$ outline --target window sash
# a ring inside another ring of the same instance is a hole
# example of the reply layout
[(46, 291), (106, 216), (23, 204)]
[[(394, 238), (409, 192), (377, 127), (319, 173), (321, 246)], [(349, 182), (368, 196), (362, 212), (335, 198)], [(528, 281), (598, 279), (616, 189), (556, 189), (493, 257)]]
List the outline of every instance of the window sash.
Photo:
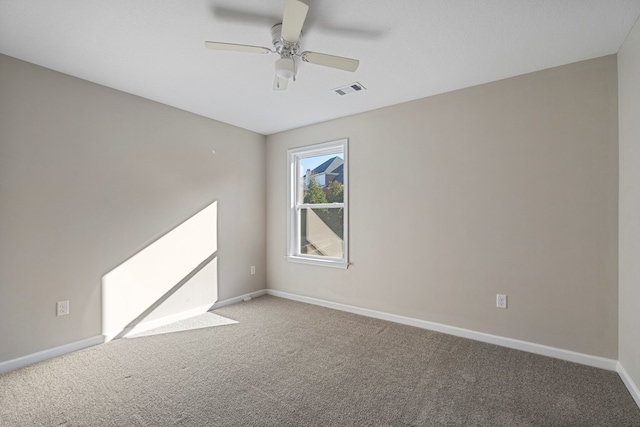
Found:
[[(288, 150), (289, 162), (289, 204), (288, 212), (289, 231), (287, 257), (288, 261), (343, 268), (348, 268), (348, 140), (344, 139), (321, 144)], [(334, 154), (342, 154), (344, 162), (344, 176), (343, 180), (344, 202), (311, 204), (301, 202), (304, 195), (304, 182), (302, 178), (301, 163), (303, 159)], [(302, 209), (343, 209), (343, 236), (342, 240), (343, 248), (343, 257), (336, 257), (301, 253), (301, 234), (302, 230), (301, 213)]]

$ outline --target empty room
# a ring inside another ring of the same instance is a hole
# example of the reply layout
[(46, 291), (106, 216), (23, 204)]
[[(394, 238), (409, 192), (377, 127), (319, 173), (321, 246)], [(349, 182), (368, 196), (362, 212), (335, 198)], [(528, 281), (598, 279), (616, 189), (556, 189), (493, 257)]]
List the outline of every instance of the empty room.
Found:
[(384, 2), (321, 0), (198, 0), (192, 1), (0, 0), (0, 426), (640, 426), (640, 0), (455, 0)]

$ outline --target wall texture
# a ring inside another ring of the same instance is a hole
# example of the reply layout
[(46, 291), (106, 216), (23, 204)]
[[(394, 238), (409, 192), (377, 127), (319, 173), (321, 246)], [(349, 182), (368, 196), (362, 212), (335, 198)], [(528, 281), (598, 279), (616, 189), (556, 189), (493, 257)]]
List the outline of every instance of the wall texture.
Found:
[(636, 24), (618, 54), (619, 92), (620, 170), (619, 245), (619, 360), (638, 388), (640, 385), (640, 213), (640, 22)]
[[(267, 137), (267, 240), (268, 288), (499, 335), (617, 360), (618, 345), (617, 234), (618, 210), (617, 57), (610, 56), (504, 80), (278, 134)], [(287, 149), (342, 138), (350, 138), (350, 269), (342, 270), (286, 262), (286, 195)], [(495, 308), (495, 293), (508, 293), (509, 307), (506, 311)], [(351, 96), (368, 96), (366, 92)]]
[[(98, 335), (101, 331), (101, 277), (168, 231), (214, 201), (218, 200), (218, 295), (221, 300), (265, 288), (265, 137), (260, 135), (58, 73), (4, 56), (0, 58), (0, 362)], [(55, 302), (64, 299), (71, 301), (71, 315), (55, 318)], [(249, 275), (250, 265), (257, 265), (257, 275)]]

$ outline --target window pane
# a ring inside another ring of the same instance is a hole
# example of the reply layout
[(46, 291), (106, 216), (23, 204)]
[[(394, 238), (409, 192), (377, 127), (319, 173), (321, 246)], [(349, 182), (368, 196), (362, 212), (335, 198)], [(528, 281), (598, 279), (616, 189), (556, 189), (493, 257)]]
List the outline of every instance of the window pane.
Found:
[(344, 246), (343, 242), (344, 230), (343, 226), (344, 222), (343, 216), (344, 212), (343, 208), (332, 208), (328, 209), (301, 209), (300, 215), (301, 219), (301, 224), (300, 253), (305, 254), (330, 257), (341, 258), (344, 256)]
[(343, 193), (344, 175), (344, 157), (343, 153), (337, 153), (335, 154), (318, 156), (301, 159), (299, 168), (303, 184), (303, 190), (302, 199), (299, 203), (311, 204), (328, 203), (344, 203)]

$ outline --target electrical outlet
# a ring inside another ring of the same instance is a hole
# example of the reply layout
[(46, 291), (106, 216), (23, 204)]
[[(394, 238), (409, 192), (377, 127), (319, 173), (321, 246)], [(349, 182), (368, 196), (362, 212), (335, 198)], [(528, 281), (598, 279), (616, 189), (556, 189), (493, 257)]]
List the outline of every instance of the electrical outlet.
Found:
[(499, 294), (497, 294), (496, 299), (496, 307), (506, 309), (507, 307), (507, 295)]
[(70, 307), (69, 300), (63, 300), (65, 301), (61, 301), (57, 302), (56, 308), (57, 316), (59, 316), (68, 315), (70, 311)]
[(256, 270), (255, 266), (251, 266), (250, 271), (251, 275), (255, 275), (256, 271)]

